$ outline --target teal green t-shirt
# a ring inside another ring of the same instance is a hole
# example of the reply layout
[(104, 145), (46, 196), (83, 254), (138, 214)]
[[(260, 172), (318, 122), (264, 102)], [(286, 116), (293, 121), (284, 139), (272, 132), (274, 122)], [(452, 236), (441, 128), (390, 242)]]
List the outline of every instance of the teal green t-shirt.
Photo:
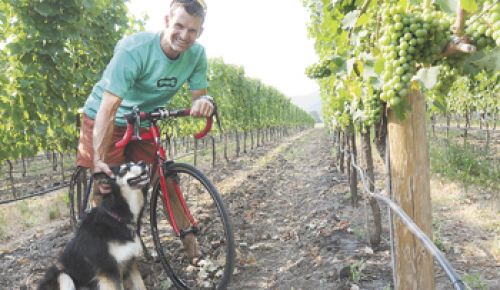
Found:
[(188, 50), (184, 52), (175, 60), (169, 59), (164, 53), (160, 46), (160, 33), (140, 32), (119, 41), (114, 50), (113, 57), (103, 73), (102, 78), (94, 87), (84, 106), (84, 113), (94, 120), (101, 102), (104, 91), (108, 91), (123, 99), (116, 115), (116, 124), (122, 126), (127, 125), (122, 115), (129, 112), (134, 106), (138, 106), (141, 111), (149, 112), (158, 107), (165, 106), (186, 81), (190, 90), (207, 89), (207, 59), (204, 48), (200, 44), (196, 43)]

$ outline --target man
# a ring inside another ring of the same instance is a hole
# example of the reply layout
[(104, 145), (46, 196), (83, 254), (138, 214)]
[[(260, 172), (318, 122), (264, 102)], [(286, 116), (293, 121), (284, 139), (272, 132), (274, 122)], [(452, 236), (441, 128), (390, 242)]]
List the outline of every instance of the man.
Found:
[[(156, 153), (151, 141), (133, 141), (124, 149), (116, 149), (113, 144), (122, 138), (125, 131), (126, 122), (122, 116), (136, 106), (142, 111), (151, 111), (157, 107), (163, 106), (172, 98), (186, 81), (189, 86), (192, 98), (191, 116), (211, 116), (214, 107), (207, 96), (207, 58), (203, 47), (195, 42), (202, 33), (206, 9), (203, 0), (173, 0), (170, 5), (170, 12), (165, 17), (165, 28), (159, 33), (140, 32), (119, 41), (115, 48), (113, 57), (105, 70), (101, 79), (94, 87), (84, 106), (84, 113), (78, 150), (77, 164), (113, 176), (109, 165), (118, 165), (130, 160), (136, 162), (142, 160), (151, 164)], [(193, 234), (188, 234), (183, 238), (183, 243), (190, 257), (195, 261), (201, 254)], [(174, 215), (181, 228), (188, 227), (189, 223), (178, 203), (174, 201)], [(103, 194), (110, 191), (109, 186), (102, 184), (98, 187)]]

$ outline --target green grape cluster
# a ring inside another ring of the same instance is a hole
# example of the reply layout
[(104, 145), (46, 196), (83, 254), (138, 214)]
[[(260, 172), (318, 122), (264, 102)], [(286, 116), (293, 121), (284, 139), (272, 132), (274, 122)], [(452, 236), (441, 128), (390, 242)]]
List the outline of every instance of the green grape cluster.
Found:
[(363, 99), (363, 102), (364, 124), (368, 127), (372, 126), (373, 125), (381, 118), (383, 110), (383, 104), (381, 100), (380, 99), (380, 92), (376, 92)]
[(471, 42), (475, 44), (478, 49), (491, 48), (496, 46), (500, 46), (500, 5), (497, 1), (494, 5), (488, 2), (484, 2), (482, 10), (482, 15), (478, 18), (473, 17), (467, 20), (465, 24), (466, 24), (465, 32), (470, 38)]
[(412, 78), (416, 72), (417, 68), (417, 64), (427, 65), (440, 58), (440, 54), (450, 39), (451, 35), (450, 29), (452, 20), (443, 13), (435, 10), (427, 10), (423, 11), (417, 8), (411, 11), (404, 11), (397, 7), (385, 7), (382, 13), (382, 37), (379, 39), (385, 61), (383, 80), (384, 83), (382, 92), (380, 96), (381, 100), (387, 102), (388, 106), (397, 110), (402, 108), (402, 104), (401, 99), (407, 95)]
[(314, 79), (323, 78), (328, 76), (332, 73), (331, 72), (329, 68), (330, 61), (328, 60), (321, 60), (319, 63), (313, 64), (307, 67), (306, 70), (306, 74), (309, 78)]
[(440, 65), (439, 76), (438, 80), (435, 85), (432, 89), (432, 95), (439, 97), (446, 97), (450, 88), (458, 75), (458, 71), (454, 66), (449, 64), (448, 62), (444, 62), (444, 63)]

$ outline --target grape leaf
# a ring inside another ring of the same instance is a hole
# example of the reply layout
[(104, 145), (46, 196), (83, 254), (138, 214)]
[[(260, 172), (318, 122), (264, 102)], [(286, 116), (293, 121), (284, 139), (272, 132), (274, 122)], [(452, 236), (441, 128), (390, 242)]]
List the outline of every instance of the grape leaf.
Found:
[(468, 12), (473, 12), (477, 11), (478, 7), (478, 6), (475, 0), (461, 0), (461, 7)]
[(398, 3), (401, 8), (406, 9), (408, 4), (408, 0), (400, 0), (399, 3)]
[(488, 53), (483, 57), (473, 62), (475, 64), (479, 67), (481, 67), (487, 70), (494, 71), (499, 71), (500, 69), (500, 47), (496, 47), (491, 53)]
[(353, 10), (345, 15), (342, 21), (342, 27), (345, 29), (350, 29), (354, 27), (355, 27), (360, 11), (358, 10)]
[(415, 80), (419, 82), (424, 88), (428, 89), (432, 89), (436, 84), (438, 79), (439, 73), (439, 68), (440, 67), (436, 66), (435, 67), (425, 68), (420, 69), (417, 73), (413, 78), (413, 80)]
[(377, 58), (374, 65), (374, 69), (377, 74), (381, 74), (383, 72), (385, 64), (385, 60), (381, 57), (379, 58)]
[(439, 110), (444, 113), (448, 110), (447, 109), (446, 105), (445, 100), (441, 99), (436, 99), (432, 101), (432, 104)]
[(457, 0), (436, 0), (435, 3), (440, 7), (442, 11), (450, 15), (454, 15), (456, 13), (456, 9), (458, 5), (459, 1)]
[(356, 27), (364, 26), (369, 22), (370, 18), (367, 14), (365, 14), (361, 15), (357, 20), (356, 23)]
[(53, 6), (55, 5), (50, 3), (44, 2), (42, 2), (34, 6), (34, 11), (45, 17), (53, 16), (58, 14), (59, 13), (60, 13), (58, 9)]
[(484, 69), (490, 71), (496, 71), (500, 70), (500, 48), (498, 47), (491, 51), (492, 52), (479, 51), (475, 53), (465, 60), (464, 65), (464, 71), (470, 74), (476, 74), (479, 70)]
[(340, 56), (333, 56), (332, 58), (331, 56), (331, 61), (329, 65), (329, 69), (334, 73), (347, 72), (347, 64), (346, 59)]

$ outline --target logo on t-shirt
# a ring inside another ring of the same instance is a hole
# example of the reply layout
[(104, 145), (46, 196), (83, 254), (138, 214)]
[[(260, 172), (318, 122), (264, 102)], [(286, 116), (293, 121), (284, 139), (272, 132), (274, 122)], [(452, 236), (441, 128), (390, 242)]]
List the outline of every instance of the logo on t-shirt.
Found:
[(177, 84), (177, 78), (175, 77), (166, 77), (168, 78), (163, 78), (158, 80), (157, 83), (157, 87), (160, 88), (167, 87), (172, 88), (176, 86)]

